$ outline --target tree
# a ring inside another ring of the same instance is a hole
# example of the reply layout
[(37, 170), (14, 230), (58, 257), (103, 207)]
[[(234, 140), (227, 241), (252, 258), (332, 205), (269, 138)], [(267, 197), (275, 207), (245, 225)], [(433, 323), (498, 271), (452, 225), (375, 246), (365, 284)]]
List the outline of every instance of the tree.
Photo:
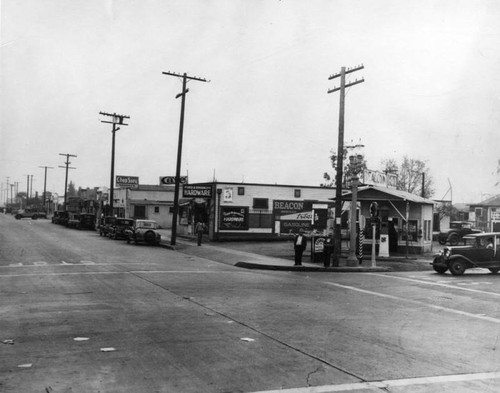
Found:
[(71, 180), (68, 185), (67, 196), (69, 197), (73, 197), (77, 196), (76, 187), (75, 185)]
[[(323, 177), (326, 182), (319, 185), (322, 187), (336, 187), (336, 182), (337, 160), (338, 156), (336, 152), (331, 151), (330, 159), (332, 167), (335, 173), (334, 175), (330, 175), (328, 172), (324, 172)], [(343, 157), (343, 176), (342, 183), (343, 187), (348, 188), (348, 183), (352, 175), (353, 168), (351, 168), (349, 157), (351, 154), (350, 149), (344, 148)], [(355, 170), (359, 172), (366, 169), (366, 162), (363, 158), (362, 163), (357, 165)]]
[[(429, 198), (434, 195), (433, 180), (430, 174), (430, 170), (423, 161), (416, 159), (408, 158), (406, 155), (399, 167), (395, 159), (387, 159), (382, 161), (383, 171), (387, 173), (394, 173), (398, 175), (397, 185), (397, 189)], [(423, 194), (422, 191), (422, 182), (423, 186)]]

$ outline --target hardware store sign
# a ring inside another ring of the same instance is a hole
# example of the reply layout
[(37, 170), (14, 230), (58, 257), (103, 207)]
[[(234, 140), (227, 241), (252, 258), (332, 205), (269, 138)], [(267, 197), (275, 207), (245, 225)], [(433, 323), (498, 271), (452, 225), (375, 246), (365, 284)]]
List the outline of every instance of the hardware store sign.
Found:
[(210, 185), (184, 185), (183, 188), (183, 197), (186, 198), (212, 198), (212, 186)]

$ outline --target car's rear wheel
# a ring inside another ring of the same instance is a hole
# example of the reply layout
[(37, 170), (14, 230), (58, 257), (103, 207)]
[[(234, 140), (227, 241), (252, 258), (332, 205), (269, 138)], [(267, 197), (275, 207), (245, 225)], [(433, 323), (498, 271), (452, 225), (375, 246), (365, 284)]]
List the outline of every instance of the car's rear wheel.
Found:
[(36, 214), (32, 216), (32, 220), (34, 220), (38, 219), (38, 217)]
[(442, 239), (438, 239), (439, 244), (441, 245), (445, 245), (446, 244), (446, 240)]
[(22, 216), (18, 214), (15, 216), (15, 219), (19, 219), (18, 220), (22, 218)]
[(497, 274), (500, 270), (500, 268), (489, 268), (490, 272), (493, 274)]
[(455, 260), (450, 263), (449, 268), (450, 272), (454, 275), (463, 275), (466, 269), (466, 264), (464, 260), (458, 259), (459, 260)]
[(454, 234), (450, 236), (449, 241), (452, 246), (454, 246), (458, 245), (459, 241), (460, 240), (458, 235)]

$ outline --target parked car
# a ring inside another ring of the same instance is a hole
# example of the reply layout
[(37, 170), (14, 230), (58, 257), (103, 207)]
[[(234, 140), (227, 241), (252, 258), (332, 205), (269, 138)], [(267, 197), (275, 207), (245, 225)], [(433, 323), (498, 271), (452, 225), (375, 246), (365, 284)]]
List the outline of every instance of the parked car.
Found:
[(45, 218), (46, 220), (47, 216), (44, 211), (33, 210), (27, 209), (20, 209), (22, 210), (18, 210), (15, 214), (15, 219), (30, 218), (34, 220), (35, 220), (39, 218)]
[(488, 269), (495, 274), (500, 271), (500, 232), (491, 232), (487, 233), (471, 234), (464, 237), (465, 246), (447, 246), (436, 256), (431, 264), (437, 273), (443, 274), (448, 270), (454, 275), (462, 275), (466, 269), (477, 268), (484, 268)]
[(127, 239), (126, 229), (127, 230), (128, 230), (133, 227), (134, 223), (133, 219), (120, 218), (116, 218), (115, 222), (114, 223), (111, 227), (109, 231), (109, 234), (110, 238), (115, 239), (115, 240), (120, 238)]
[(80, 222), (78, 228), (81, 229), (90, 229), (94, 230), (95, 228), (95, 214), (89, 213), (84, 213), (80, 214)]
[(480, 233), (483, 231), (473, 228), (471, 222), (461, 221), (452, 221), (450, 224), (450, 228), (440, 231), (438, 238), (439, 243), (442, 245), (446, 244), (448, 242), (453, 246), (458, 245), (462, 241), (464, 236), (474, 233)]
[(53, 216), (52, 218), (52, 222), (59, 225), (66, 225), (68, 221), (69, 213), (66, 211), (55, 211)]
[(102, 236), (109, 236), (110, 231), (116, 220), (116, 217), (112, 216), (105, 216), (101, 221), (99, 227), (99, 235)]
[(127, 244), (134, 240), (134, 243), (144, 242), (148, 244), (154, 244), (159, 245), (161, 238), (161, 234), (158, 232), (159, 226), (156, 221), (150, 220), (136, 219), (133, 225), (130, 229), (126, 230), (127, 238)]
[(68, 216), (68, 220), (67, 221), (66, 226), (70, 228), (79, 228), (80, 224), (80, 214), (76, 213), (70, 212)]

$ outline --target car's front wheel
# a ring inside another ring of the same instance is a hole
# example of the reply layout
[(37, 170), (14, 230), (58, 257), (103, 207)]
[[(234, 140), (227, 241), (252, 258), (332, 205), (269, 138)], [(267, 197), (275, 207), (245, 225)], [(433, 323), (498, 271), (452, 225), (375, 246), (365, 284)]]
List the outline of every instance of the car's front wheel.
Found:
[(433, 268), (436, 272), (440, 274), (444, 274), (448, 269), (447, 267), (437, 266), (433, 266)]
[(493, 274), (497, 274), (500, 270), (500, 268), (489, 268), (490, 272)]
[(446, 244), (446, 240), (441, 238), (439, 238), (438, 241), (440, 245), (444, 245)]
[(155, 240), (156, 237), (154, 233), (155, 232), (149, 231), (147, 233), (146, 231), (144, 238), (147, 243), (152, 244), (156, 241)]
[(454, 275), (463, 275), (466, 269), (466, 265), (465, 261), (458, 259), (459, 260), (455, 260), (450, 263), (449, 268), (450, 272)]

